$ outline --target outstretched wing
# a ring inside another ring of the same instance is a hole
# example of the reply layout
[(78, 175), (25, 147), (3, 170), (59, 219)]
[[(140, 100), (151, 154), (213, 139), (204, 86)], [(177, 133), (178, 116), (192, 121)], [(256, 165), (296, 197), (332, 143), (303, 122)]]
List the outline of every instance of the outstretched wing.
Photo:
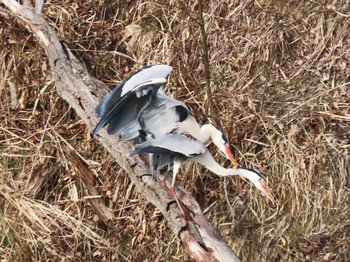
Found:
[(97, 115), (102, 118), (93, 131), (94, 136), (100, 129), (109, 124), (109, 126), (107, 130), (109, 134), (119, 134), (125, 130), (131, 129), (136, 130), (140, 127), (137, 120), (142, 111), (150, 102), (152, 98), (157, 92), (160, 87), (164, 85), (167, 81), (166, 79), (172, 70), (172, 67), (165, 65), (156, 65), (152, 66), (148, 66), (143, 68), (124, 81), (103, 99), (96, 109)]

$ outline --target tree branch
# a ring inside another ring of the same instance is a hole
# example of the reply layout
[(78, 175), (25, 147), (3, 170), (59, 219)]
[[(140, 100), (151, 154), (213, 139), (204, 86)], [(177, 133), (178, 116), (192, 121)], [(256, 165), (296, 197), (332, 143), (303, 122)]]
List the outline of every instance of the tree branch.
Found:
[[(173, 204), (173, 200), (165, 190), (149, 176), (143, 174), (148, 174), (149, 170), (144, 163), (139, 157), (129, 157), (131, 149), (130, 145), (119, 140), (115, 137), (109, 136), (104, 129), (97, 138), (102, 145), (111, 153), (121, 167), (127, 172), (129, 177), (143, 196), (157, 207), (168, 221), (173, 233), (179, 238), (186, 253), (193, 259), (197, 261), (240, 261), (231, 249), (222, 239), (204, 215), (196, 201), (182, 189), (178, 187), (176, 190), (181, 199), (195, 215), (193, 219), (197, 226), (191, 225), (179, 217), (180, 212), (177, 206)], [(73, 55), (69, 49), (61, 44), (55, 32), (44, 19), (39, 12), (36, 12), (34, 8), (21, 5), (17, 2), (12, 0), (0, 0), (5, 6), (8, 11), (19, 19), (19, 22), (24, 24), (37, 36), (39, 41), (45, 49), (54, 78), (58, 94), (75, 110), (77, 114), (86, 124), (91, 129), (95, 126), (98, 120), (95, 114), (95, 108), (107, 90), (105, 85), (88, 74), (77, 58)], [(7, 12), (0, 12), (1, 15), (8, 19)], [(79, 166), (77, 159), (73, 158), (75, 165)], [(86, 191), (95, 194), (96, 192), (91, 189)], [(110, 213), (104, 220), (113, 217)], [(80, 165), (80, 171), (84, 173), (84, 168)]]

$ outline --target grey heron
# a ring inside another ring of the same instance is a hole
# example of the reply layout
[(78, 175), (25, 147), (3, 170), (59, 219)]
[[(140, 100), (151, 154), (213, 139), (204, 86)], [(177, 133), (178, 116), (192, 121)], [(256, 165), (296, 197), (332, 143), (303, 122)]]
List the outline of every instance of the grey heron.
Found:
[[(225, 135), (211, 124), (200, 126), (184, 104), (164, 94), (163, 88), (173, 68), (167, 65), (154, 65), (143, 68), (126, 79), (103, 99), (96, 109), (97, 115), (101, 118), (93, 132), (95, 136), (104, 126), (108, 125), (107, 132), (114, 135), (124, 134), (124, 141), (134, 140), (140, 141), (143, 136), (151, 134), (151, 139), (147, 142), (137, 145), (134, 153), (150, 153), (150, 164), (153, 177), (155, 171), (160, 170), (160, 167), (173, 165), (173, 178), (170, 190), (180, 207), (184, 211), (175, 193), (174, 188), (177, 173), (183, 160), (188, 159), (199, 163), (220, 176), (239, 175), (247, 178), (255, 184), (260, 190), (269, 195), (269, 190), (258, 172), (251, 170), (239, 168), (233, 156), (228, 140)], [(217, 163), (205, 146), (210, 139), (227, 157), (235, 168), (225, 169)]]
[(224, 153), (226, 158), (230, 160), (233, 166), (238, 166), (235, 160), (228, 140), (225, 135), (211, 124), (206, 124), (201, 127), (190, 113), (186, 105), (166, 95), (163, 90), (163, 86), (167, 81), (167, 77), (172, 72), (172, 67), (167, 65), (154, 65), (144, 67), (125, 80), (105, 97), (96, 109), (97, 114), (101, 119), (93, 131), (93, 135), (96, 135), (100, 129), (107, 125), (107, 133), (115, 135), (124, 134), (124, 140), (128, 141), (139, 138), (139, 130), (152, 134), (154, 138), (172, 133), (179, 133), (189, 135), (205, 145), (211, 139), (218, 149)]

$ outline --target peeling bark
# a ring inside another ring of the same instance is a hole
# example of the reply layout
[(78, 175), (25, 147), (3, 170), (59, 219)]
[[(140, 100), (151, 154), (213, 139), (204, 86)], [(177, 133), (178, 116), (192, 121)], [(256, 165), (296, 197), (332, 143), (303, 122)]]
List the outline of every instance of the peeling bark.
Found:
[[(121, 167), (127, 172), (130, 179), (145, 198), (159, 208), (174, 233), (179, 239), (185, 251), (192, 260), (199, 261), (240, 261), (231, 249), (223, 240), (204, 215), (195, 199), (178, 186), (176, 190), (179, 197), (195, 215), (193, 225), (179, 217), (180, 211), (176, 205), (170, 205), (173, 201), (165, 190), (148, 175), (149, 171), (144, 162), (138, 157), (129, 157), (131, 149), (130, 145), (121, 141), (117, 137), (109, 136), (104, 129), (99, 134), (97, 139), (113, 156)], [(12, 0), (0, 0), (5, 7), (0, 9), (0, 15), (7, 19), (17, 18), (19, 23), (26, 25), (29, 30), (37, 36), (38, 40), (45, 49), (53, 75), (58, 94), (75, 110), (77, 114), (91, 130), (97, 124), (98, 120), (95, 114), (95, 108), (107, 90), (105, 85), (91, 76), (75, 56), (61, 43), (56, 34), (40, 13), (42, 7), (40, 3), (34, 7), (22, 5)], [(86, 192), (90, 194), (96, 194), (90, 182), (91, 177), (85, 171), (77, 159), (73, 157), (73, 164), (85, 177), (81, 178), (87, 188)], [(112, 212), (103, 216), (103, 221), (107, 223), (113, 216)], [(99, 200), (91, 205), (100, 205)]]

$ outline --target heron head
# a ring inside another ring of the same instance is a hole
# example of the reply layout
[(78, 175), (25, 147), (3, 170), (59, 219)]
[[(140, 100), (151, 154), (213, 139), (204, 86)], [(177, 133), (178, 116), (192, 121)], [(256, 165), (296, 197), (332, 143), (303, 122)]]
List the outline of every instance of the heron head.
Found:
[(225, 135), (224, 133), (219, 130), (214, 126), (211, 124), (207, 124), (202, 127), (203, 132), (208, 134), (208, 141), (211, 137), (212, 142), (217, 146), (219, 150), (225, 154), (226, 158), (230, 160), (232, 165), (237, 169), (238, 165), (234, 157), (232, 148), (230, 145), (229, 141)]
[(266, 182), (259, 172), (253, 169), (251, 169), (237, 168), (235, 172), (236, 174), (246, 178), (256, 186), (259, 190), (263, 192), (265, 196), (266, 196), (270, 199), (272, 199), (271, 196), (271, 192)]
[(236, 168), (238, 167), (238, 165), (235, 159), (233, 154), (233, 150), (226, 136), (221, 132), (217, 134), (219, 135), (212, 137), (213, 141), (218, 147), (225, 155), (227, 159), (229, 159), (232, 165)]

